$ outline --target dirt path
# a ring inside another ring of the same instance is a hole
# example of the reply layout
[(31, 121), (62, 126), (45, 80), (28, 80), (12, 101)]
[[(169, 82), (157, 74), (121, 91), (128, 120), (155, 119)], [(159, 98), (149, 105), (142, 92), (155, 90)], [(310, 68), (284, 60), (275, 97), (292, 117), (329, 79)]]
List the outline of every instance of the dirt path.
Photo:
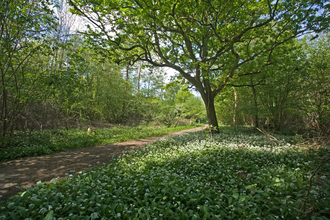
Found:
[(108, 164), (108, 163), (113, 155), (119, 154), (125, 151), (131, 150), (153, 142), (156, 140), (169, 135), (177, 135), (185, 133), (199, 131), (204, 129), (204, 127), (197, 127), (199, 128), (188, 129), (162, 136), (117, 143), (109, 145), (98, 146), (72, 150), (64, 152), (54, 153), (55, 154), (33, 157), (28, 157), (5, 162), (0, 162), (0, 195), (2, 195), (0, 200), (5, 199), (21, 191), (15, 186), (19, 186), (25, 188), (35, 185), (39, 181), (48, 182), (57, 177), (64, 177), (68, 174), (77, 173), (88, 168)]

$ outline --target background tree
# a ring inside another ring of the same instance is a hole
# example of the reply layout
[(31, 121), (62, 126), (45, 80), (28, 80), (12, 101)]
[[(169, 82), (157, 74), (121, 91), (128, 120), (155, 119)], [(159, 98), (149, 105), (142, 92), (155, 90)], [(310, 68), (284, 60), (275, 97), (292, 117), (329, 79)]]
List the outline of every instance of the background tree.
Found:
[[(302, 102), (304, 95), (301, 81), (306, 75), (307, 62), (305, 54), (302, 51), (302, 44), (292, 40), (292, 44), (288, 44), (273, 54), (273, 65), (264, 68), (261, 74), (256, 75), (252, 75), (248, 78), (236, 80), (235, 84), (228, 84), (235, 89), (228, 88), (229, 93), (223, 94), (222, 99), (227, 100), (230, 108), (236, 110), (229, 110), (230, 114), (236, 115), (237, 119), (237, 125), (249, 124), (250, 125), (265, 127), (271, 127), (277, 130), (281, 130), (284, 128), (290, 129), (295, 124), (302, 125), (301, 121), (296, 122), (302, 118), (295, 114), (302, 106)], [(249, 64), (244, 67), (249, 69)], [(242, 69), (242, 73), (248, 70)], [(234, 107), (235, 103), (237, 107)]]
[[(214, 99), (230, 80), (260, 73), (263, 68), (271, 64), (273, 51), (290, 40), (309, 31), (319, 31), (327, 27), (328, 8), (325, 1), (272, 1), (268, 0), (251, 2), (241, 1), (194, 1), (190, 0), (178, 1), (171, 0), (165, 1), (112, 1), (96, 0), (90, 1), (70, 0), (70, 4), (74, 7), (74, 12), (87, 18), (90, 22), (88, 36), (98, 44), (103, 50), (108, 49), (105, 54), (112, 57), (119, 62), (124, 59), (132, 61), (139, 60), (146, 61), (155, 66), (164, 67), (169, 67), (177, 71), (193, 85), (200, 93), (205, 105), (208, 119), (210, 125), (217, 129), (218, 125), (214, 104)], [(239, 68), (256, 59), (250, 72), (239, 74)]]
[(203, 103), (200, 97), (197, 97), (192, 94), (189, 90), (189, 86), (190, 85), (186, 84), (180, 87), (182, 88), (178, 91), (178, 92), (175, 97), (175, 108), (177, 112), (177, 117), (181, 117), (187, 119), (188, 119), (192, 122), (204, 121), (204, 118), (206, 118), (205, 112), (203, 109), (205, 108)]
[[(301, 45), (297, 45), (291, 44), (294, 46), (289, 46), (285, 53), (279, 53), (278, 56), (281, 61), (277, 62), (272, 68), (268, 68), (265, 70), (266, 78), (264, 86), (258, 87), (257, 94), (260, 104), (260, 112), (261, 110), (260, 120), (261, 124), (269, 128), (270, 127), (276, 130), (294, 130), (296, 131), (303, 127), (302, 118), (299, 114), (301, 108), (302, 100), (304, 100), (304, 89), (302, 86), (303, 79), (306, 75), (306, 60), (304, 55), (301, 51)], [(293, 48), (291, 47), (297, 47), (300, 49)]]
[[(252, 81), (247, 79), (241, 80), (236, 80), (235, 84), (228, 84), (223, 93), (216, 98), (217, 111), (226, 113), (219, 114), (221, 123), (236, 125), (256, 125), (256, 114), (258, 120), (259, 126), (280, 131), (299, 133), (308, 133), (320, 136), (327, 134), (330, 127), (329, 122), (330, 118), (329, 111), (329, 72), (329, 58), (327, 54), (329, 37), (327, 34), (322, 34), (319, 38), (311, 41), (311, 37), (307, 37), (302, 40), (297, 40), (278, 51), (274, 55), (274, 64), (264, 69), (261, 74), (253, 76)], [(233, 117), (236, 116), (236, 124)]]
[(329, 52), (330, 48), (330, 37), (329, 33), (323, 35), (316, 40), (312, 41), (308, 38), (303, 41), (306, 55), (308, 58), (308, 67), (307, 71), (308, 75), (301, 80), (304, 86), (303, 90), (307, 91), (307, 97), (303, 100), (305, 100), (305, 104), (303, 108), (305, 115), (307, 115), (308, 120), (306, 120), (309, 126), (315, 128), (319, 135), (324, 135), (330, 133), (330, 56)]
[[(15, 0), (13, 1), (5, 0), (0, 2), (0, 63), (1, 85), (1, 92), (0, 97), (1, 101), (0, 116), (2, 141), (7, 136), (12, 134), (17, 127), (17, 121), (26, 105), (43, 93), (38, 88), (38, 84), (42, 81), (49, 71), (48, 67), (43, 58), (48, 53), (50, 53), (50, 34), (55, 28), (55, 18), (52, 14), (51, 5), (49, 1), (45, 0), (32, 0), (27, 1)], [(37, 56), (41, 57), (40, 62), (36, 63), (31, 60)], [(5, 142), (4, 140), (1, 145), (4, 146)]]

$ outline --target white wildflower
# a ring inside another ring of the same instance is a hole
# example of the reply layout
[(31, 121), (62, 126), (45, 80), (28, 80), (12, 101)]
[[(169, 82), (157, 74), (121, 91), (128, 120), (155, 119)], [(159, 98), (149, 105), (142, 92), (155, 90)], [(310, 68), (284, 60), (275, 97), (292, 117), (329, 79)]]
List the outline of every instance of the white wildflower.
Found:
[(99, 218), (98, 214), (99, 213), (96, 212), (92, 213), (90, 217), (91, 217), (92, 220)]

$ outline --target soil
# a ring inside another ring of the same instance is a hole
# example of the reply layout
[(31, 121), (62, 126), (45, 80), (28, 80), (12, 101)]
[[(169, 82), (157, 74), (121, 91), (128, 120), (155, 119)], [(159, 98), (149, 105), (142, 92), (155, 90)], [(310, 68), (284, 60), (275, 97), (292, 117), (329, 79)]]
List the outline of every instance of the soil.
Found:
[(62, 178), (69, 174), (79, 173), (83, 170), (92, 168), (98, 166), (107, 165), (113, 156), (136, 148), (139, 148), (156, 140), (167, 136), (199, 131), (204, 129), (206, 127), (199, 127), (191, 129), (184, 130), (167, 135), (124, 142), (112, 144), (78, 149), (41, 156), (33, 157), (29, 157), (13, 160), (6, 162), (0, 162), (0, 200), (6, 199), (13, 195), (17, 194), (22, 190), (18, 187), (25, 189), (28, 187), (35, 186), (38, 181), (42, 181), (43, 183), (48, 182), (55, 178)]

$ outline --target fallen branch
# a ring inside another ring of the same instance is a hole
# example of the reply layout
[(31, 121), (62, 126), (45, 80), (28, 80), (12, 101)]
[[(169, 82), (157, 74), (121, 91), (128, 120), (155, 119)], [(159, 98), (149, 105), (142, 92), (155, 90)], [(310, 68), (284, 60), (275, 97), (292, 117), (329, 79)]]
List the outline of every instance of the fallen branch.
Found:
[(278, 141), (275, 137), (271, 135), (267, 132), (261, 129), (257, 128), (257, 131), (258, 129), (261, 133), (266, 134), (264, 135), (272, 141), (277, 141), (278, 143)]
[(278, 139), (273, 136), (267, 132), (261, 129), (257, 128), (257, 130), (264, 134), (267, 138), (271, 140), (272, 144), (271, 150), (273, 150), (274, 145), (274, 141), (279, 142)]

